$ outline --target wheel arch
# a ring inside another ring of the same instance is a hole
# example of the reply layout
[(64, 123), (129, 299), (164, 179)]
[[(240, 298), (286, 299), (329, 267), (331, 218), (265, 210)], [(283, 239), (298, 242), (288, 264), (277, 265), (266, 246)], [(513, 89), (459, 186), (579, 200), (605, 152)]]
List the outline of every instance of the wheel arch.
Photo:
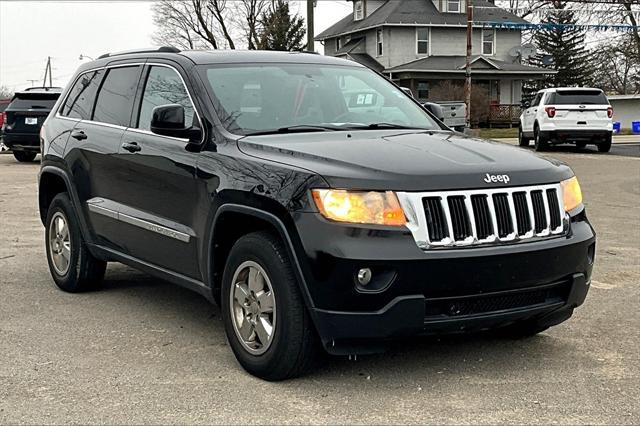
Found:
[[(284, 243), (288, 255), (293, 264), (293, 268), (304, 300), (308, 307), (312, 308), (313, 304), (295, 247), (291, 233), (295, 232), (288, 229), (283, 220), (274, 213), (250, 206), (233, 203), (225, 203), (217, 209), (209, 234), (207, 256), (207, 280), (210, 286), (214, 300), (219, 301), (221, 288), (222, 276), (228, 255), (234, 243), (243, 235), (262, 230), (268, 230), (274, 232)], [(241, 229), (237, 226), (241, 224)]]
[(80, 224), (80, 229), (85, 242), (90, 242), (90, 235), (85, 217), (82, 213), (81, 204), (72, 184), (69, 176), (66, 171), (56, 166), (47, 165), (42, 167), (39, 175), (38, 190), (38, 198), (40, 218), (43, 225), (45, 224), (49, 206), (57, 194), (64, 192), (68, 194)]

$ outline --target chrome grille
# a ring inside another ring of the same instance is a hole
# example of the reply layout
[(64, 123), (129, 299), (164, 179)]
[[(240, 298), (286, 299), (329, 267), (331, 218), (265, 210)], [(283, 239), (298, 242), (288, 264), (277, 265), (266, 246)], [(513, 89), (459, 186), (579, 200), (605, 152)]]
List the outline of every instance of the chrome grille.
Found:
[(565, 232), (568, 225), (562, 206), (562, 196), (560, 184), (481, 190), (447, 191), (416, 193), (397, 193), (408, 218), (408, 225), (419, 247), (425, 249), (439, 247), (451, 247), (507, 243), (522, 240), (530, 240), (559, 235)]

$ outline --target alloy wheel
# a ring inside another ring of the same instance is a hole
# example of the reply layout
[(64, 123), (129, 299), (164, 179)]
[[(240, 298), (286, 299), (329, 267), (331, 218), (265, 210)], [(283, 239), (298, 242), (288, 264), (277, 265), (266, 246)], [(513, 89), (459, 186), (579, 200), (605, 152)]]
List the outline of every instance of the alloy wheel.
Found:
[(56, 212), (53, 217), (50, 223), (48, 232), (49, 236), (48, 240), (52, 264), (55, 270), (60, 276), (64, 276), (69, 270), (71, 255), (71, 242), (69, 228), (67, 220), (65, 216), (62, 212)]
[(276, 324), (276, 306), (274, 292), (269, 278), (264, 269), (254, 261), (245, 261), (236, 270), (233, 276), (230, 294), (230, 312), (235, 333), (244, 348), (253, 355), (260, 355), (266, 352), (273, 340)]

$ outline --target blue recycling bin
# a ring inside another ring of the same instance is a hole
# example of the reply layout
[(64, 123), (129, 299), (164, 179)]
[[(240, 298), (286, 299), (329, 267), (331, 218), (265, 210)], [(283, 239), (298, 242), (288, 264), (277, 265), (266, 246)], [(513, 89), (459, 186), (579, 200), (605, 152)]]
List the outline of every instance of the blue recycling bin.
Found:
[(632, 132), (635, 134), (640, 134), (640, 121), (633, 121), (632, 124)]
[(613, 122), (613, 133), (620, 133), (621, 127), (621, 123), (616, 121), (617, 122)]

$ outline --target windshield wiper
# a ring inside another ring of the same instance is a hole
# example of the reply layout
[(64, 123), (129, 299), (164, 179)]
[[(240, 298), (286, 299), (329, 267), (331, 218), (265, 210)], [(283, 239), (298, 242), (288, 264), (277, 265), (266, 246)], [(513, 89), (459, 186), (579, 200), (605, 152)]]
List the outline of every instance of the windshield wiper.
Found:
[(381, 123), (376, 123), (357, 125), (351, 125), (346, 128), (353, 129), (371, 130), (386, 129), (401, 129), (424, 130), (430, 130), (432, 129), (421, 127), (415, 127), (392, 123), (380, 122)]
[(290, 126), (274, 129), (248, 133), (247, 136), (255, 136), (264, 135), (279, 134), (298, 133), (313, 132), (336, 131), (341, 130), (340, 128), (331, 126), (315, 125), (296, 125), (294, 126)]

